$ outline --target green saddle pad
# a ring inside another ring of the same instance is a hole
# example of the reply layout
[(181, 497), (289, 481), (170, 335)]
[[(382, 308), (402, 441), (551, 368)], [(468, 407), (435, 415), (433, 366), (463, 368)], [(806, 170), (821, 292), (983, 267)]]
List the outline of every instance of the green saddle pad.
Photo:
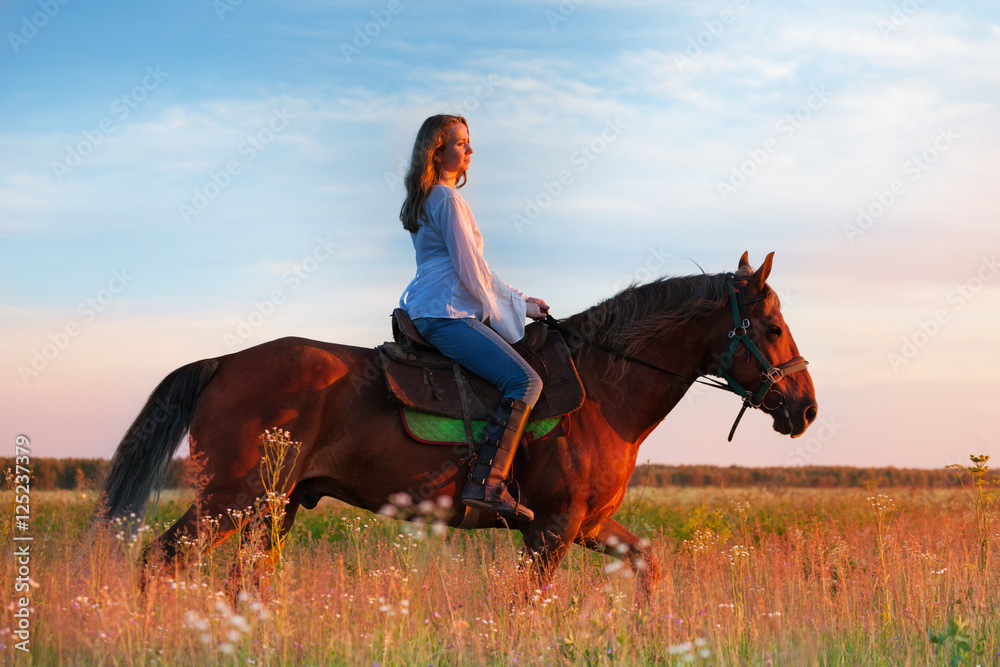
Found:
[[(402, 412), (405, 425), (411, 436), (420, 441), (431, 443), (454, 444), (464, 444), (466, 440), (465, 428), (462, 419), (438, 416), (404, 407)], [(562, 416), (544, 419), (529, 421), (525, 429), (525, 434), (529, 441), (538, 440), (550, 434), (561, 421)], [(478, 442), (482, 440), (487, 421), (472, 420), (473, 439)]]

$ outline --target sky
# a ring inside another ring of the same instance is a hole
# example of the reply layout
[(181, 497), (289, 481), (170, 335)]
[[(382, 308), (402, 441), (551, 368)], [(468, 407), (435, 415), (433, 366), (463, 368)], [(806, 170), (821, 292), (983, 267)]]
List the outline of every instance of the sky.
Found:
[(86, 3), (69, 0), (9, 0), (0, 4), (0, 440), (12, 456), (17, 434), (29, 436), (33, 456), (108, 457), (159, 379), (177, 367), (289, 335), (373, 347), (390, 336), (388, 316), (414, 272), (413, 247), (397, 218), (404, 191), (400, 176), (420, 122), (435, 113), (466, 115), (475, 152), (464, 190), (486, 240), (486, 259), (504, 280), (549, 303), (556, 318), (583, 311), (631, 283), (663, 276), (732, 271), (745, 250), (754, 266), (775, 251), (770, 284), (782, 296), (783, 312), (816, 384), (819, 420), (798, 440), (780, 436), (762, 413), (746, 414), (732, 444), (725, 441), (740, 400), (723, 392), (693, 389), (641, 447), (638, 460), (675, 464), (942, 467), (984, 452), (1000, 460), (995, 424), (1000, 392), (1000, 213), (994, 183), (1000, 151), (1000, 7), (995, 2), (726, 0), (721, 2), (553, 1), (434, 3), (403, 0), (250, 2)]

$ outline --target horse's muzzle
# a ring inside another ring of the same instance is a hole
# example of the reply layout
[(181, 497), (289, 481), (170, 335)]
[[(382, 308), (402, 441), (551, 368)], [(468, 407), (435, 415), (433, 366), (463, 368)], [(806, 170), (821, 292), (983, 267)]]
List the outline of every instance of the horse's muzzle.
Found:
[(816, 402), (811, 399), (807, 399), (796, 401), (788, 401), (777, 389), (773, 389), (766, 394), (761, 402), (760, 408), (772, 417), (774, 430), (783, 435), (788, 435), (793, 438), (801, 436), (817, 416), (818, 408)]

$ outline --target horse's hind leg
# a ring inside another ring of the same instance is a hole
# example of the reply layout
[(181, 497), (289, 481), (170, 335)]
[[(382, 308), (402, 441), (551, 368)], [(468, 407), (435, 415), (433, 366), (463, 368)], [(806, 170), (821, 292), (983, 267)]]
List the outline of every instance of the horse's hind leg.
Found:
[[(235, 600), (240, 591), (248, 589), (260, 590), (268, 572), (276, 567), (280, 556), (281, 545), (275, 546), (273, 542), (271, 519), (269, 515), (255, 513), (243, 525), (239, 549), (230, 574), (228, 585), (230, 596)], [(296, 513), (300, 506), (298, 502), (290, 500), (284, 508), (284, 516), (277, 530), (277, 540), (283, 540), (293, 525)]]
[(624, 561), (637, 574), (636, 603), (640, 608), (646, 608), (660, 578), (661, 570), (658, 559), (648, 541), (633, 534), (615, 520), (609, 517), (602, 522), (596, 532), (578, 539), (579, 542), (588, 548)]
[(145, 587), (154, 564), (161, 566), (168, 571), (172, 569), (175, 577), (187, 567), (187, 560), (183, 557), (186, 544), (208, 552), (229, 537), (236, 529), (227, 510), (235, 506), (235, 497), (228, 494), (210, 494), (198, 499), (172, 526), (144, 549), (141, 558), (142, 585)]

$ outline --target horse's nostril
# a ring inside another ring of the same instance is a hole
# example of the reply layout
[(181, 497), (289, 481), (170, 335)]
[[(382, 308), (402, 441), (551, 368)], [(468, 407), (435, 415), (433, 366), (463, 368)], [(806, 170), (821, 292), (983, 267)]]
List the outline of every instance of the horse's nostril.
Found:
[(812, 405), (805, 410), (804, 415), (806, 422), (810, 423), (815, 420), (818, 410), (816, 405)]

